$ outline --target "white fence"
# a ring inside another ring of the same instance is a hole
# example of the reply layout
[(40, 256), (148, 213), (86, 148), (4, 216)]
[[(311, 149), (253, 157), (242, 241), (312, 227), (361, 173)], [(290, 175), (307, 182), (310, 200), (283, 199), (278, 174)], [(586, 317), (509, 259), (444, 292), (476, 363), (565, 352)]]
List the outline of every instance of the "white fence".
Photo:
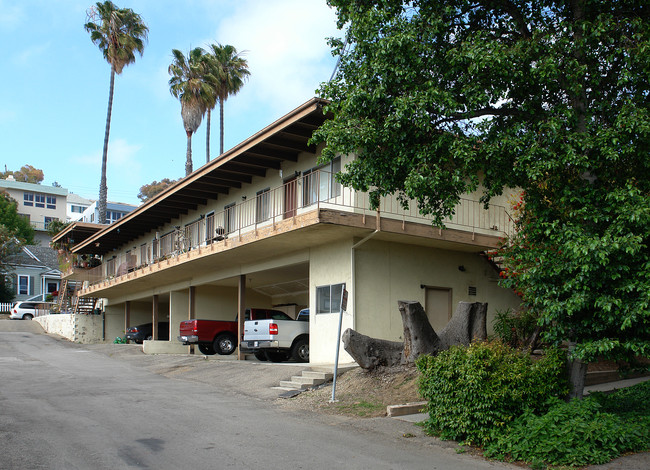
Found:
[(0, 303), (0, 313), (9, 313), (13, 304), (14, 303)]

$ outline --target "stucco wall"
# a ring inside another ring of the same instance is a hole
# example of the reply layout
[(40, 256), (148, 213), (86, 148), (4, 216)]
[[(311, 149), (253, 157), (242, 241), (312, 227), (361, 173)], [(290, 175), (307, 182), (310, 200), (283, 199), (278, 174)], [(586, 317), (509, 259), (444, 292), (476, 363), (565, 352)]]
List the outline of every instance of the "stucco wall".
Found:
[(118, 304), (116, 305), (107, 305), (105, 308), (105, 321), (106, 341), (111, 342), (117, 337), (124, 337), (125, 332), (124, 329), (124, 304)]
[[(351, 265), (351, 258), (350, 251), (352, 244), (352, 240), (347, 240), (316, 247), (310, 249), (310, 364), (329, 364), (334, 363), (337, 339), (339, 313), (316, 314), (316, 288), (320, 286), (345, 283), (348, 290), (350, 285)], [(341, 332), (354, 327), (354, 312), (349, 303), (348, 311), (344, 312)], [(341, 342), (339, 362), (344, 363), (354, 362), (352, 358), (345, 351)]]
[[(491, 324), (496, 310), (519, 306), (519, 299), (511, 291), (498, 287), (496, 273), (488, 263), (477, 254), (370, 240), (356, 250), (356, 330), (368, 336), (391, 340), (402, 340), (403, 332), (401, 317), (397, 305), (397, 300), (413, 300), (425, 305), (425, 290), (421, 286), (433, 286), (452, 289), (452, 313), (460, 301), (488, 303), (488, 331), (491, 331)], [(476, 295), (469, 295), (469, 286), (476, 287)], [(458, 270), (459, 266), (463, 266), (464, 271)]]

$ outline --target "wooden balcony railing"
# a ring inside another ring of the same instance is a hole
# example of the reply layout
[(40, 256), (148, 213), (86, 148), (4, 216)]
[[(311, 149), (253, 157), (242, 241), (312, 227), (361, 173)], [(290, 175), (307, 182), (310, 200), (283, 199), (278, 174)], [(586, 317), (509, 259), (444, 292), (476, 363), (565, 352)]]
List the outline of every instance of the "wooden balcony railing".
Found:
[[(87, 271), (82, 277), (91, 284), (123, 275), (140, 268), (234, 236), (238, 236), (261, 227), (274, 225), (280, 221), (319, 208), (328, 208), (361, 214), (376, 215), (376, 209), (370, 209), (369, 195), (343, 187), (335, 181), (333, 175), (324, 171), (315, 171), (291, 180), (279, 187), (258, 192), (255, 197), (227, 207), (223, 211), (210, 213), (182, 227), (179, 225), (169, 232), (155, 237), (151, 242), (105, 261), (102, 265)], [(514, 229), (514, 223), (504, 207), (492, 204), (486, 210), (481, 202), (466, 199), (461, 199), (455, 210), (455, 215), (444, 222), (447, 228), (504, 236), (511, 234)], [(396, 196), (382, 198), (378, 209), (382, 217), (430, 225), (433, 218), (419, 214), (414, 202), (405, 210)]]

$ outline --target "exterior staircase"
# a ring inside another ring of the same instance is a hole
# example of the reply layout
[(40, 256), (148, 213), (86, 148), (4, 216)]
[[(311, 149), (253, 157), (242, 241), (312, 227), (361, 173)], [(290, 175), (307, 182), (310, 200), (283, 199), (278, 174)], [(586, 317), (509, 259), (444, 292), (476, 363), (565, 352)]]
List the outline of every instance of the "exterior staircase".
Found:
[(83, 283), (79, 281), (71, 281), (64, 279), (60, 288), (58, 298), (57, 309), (59, 313), (87, 314), (91, 314), (95, 308), (98, 300), (97, 298), (83, 297), (79, 297), (77, 294), (82, 287)]
[[(280, 385), (272, 388), (287, 391), (303, 391), (323, 384), (333, 380), (333, 365), (329, 366), (313, 366), (308, 369), (302, 371), (300, 375), (292, 376), (290, 380), (280, 381)], [(338, 376), (351, 369), (358, 367), (356, 364), (338, 365)]]

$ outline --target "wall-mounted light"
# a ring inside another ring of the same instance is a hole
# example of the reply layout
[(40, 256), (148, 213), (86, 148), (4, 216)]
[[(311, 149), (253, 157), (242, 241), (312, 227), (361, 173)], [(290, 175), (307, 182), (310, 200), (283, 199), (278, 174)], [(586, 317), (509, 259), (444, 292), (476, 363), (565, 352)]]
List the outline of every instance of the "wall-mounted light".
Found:
[(458, 268), (459, 271), (464, 272), (466, 271), (466, 267), (465, 269), (464, 265), (459, 265)]
[(245, 195), (241, 197), (242, 201), (245, 201), (247, 198)]

